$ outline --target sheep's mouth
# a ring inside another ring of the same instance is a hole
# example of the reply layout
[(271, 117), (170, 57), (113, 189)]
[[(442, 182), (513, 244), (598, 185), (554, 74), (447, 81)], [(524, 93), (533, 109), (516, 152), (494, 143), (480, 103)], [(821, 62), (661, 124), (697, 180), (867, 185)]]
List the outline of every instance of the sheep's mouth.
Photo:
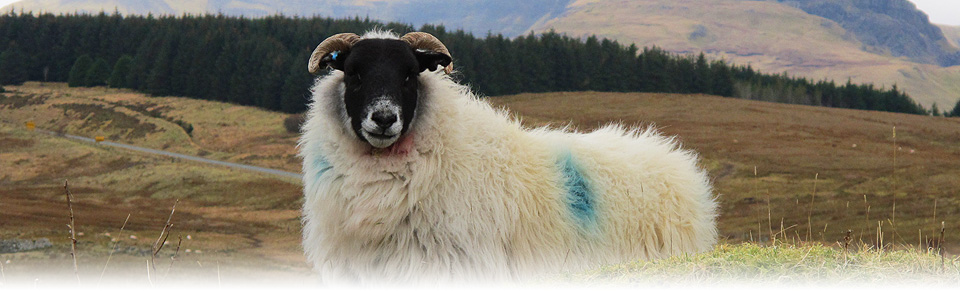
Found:
[(366, 132), (366, 135), (369, 137), (376, 139), (387, 140), (392, 139), (396, 137), (396, 135), (380, 134), (370, 132)]
[(373, 133), (365, 130), (361, 132), (363, 136), (369, 144), (375, 148), (382, 149), (386, 148), (392, 145), (399, 139), (400, 135), (392, 135)]

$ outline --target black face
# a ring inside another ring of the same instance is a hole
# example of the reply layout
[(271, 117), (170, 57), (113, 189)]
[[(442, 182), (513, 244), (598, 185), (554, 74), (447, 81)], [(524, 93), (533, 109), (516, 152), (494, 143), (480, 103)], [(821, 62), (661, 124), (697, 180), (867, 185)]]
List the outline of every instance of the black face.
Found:
[(418, 77), (421, 72), (428, 69), (434, 71), (438, 65), (445, 66), (451, 62), (450, 57), (444, 54), (431, 51), (415, 50), (404, 41), (388, 39), (366, 39), (358, 42), (348, 51), (332, 53), (322, 59), (333, 68), (344, 72), (344, 83), (346, 88), (343, 101), (353, 130), (360, 139), (377, 148), (385, 148), (397, 141), (408, 129), (414, 118), (419, 99), (418, 90), (419, 86)]

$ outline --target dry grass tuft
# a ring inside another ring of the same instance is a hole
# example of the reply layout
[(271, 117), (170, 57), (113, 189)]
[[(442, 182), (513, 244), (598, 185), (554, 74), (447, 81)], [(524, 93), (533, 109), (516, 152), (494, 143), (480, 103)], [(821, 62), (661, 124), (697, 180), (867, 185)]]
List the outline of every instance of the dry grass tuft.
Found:
[(126, 226), (129, 221), (131, 214), (128, 214), (123, 223), (112, 247), (102, 270), (98, 282), (98, 286), (102, 281), (105, 273), (110, 261), (115, 253), (119, 244), (123, 238), (123, 232)]
[(77, 230), (75, 220), (74, 210), (72, 206), (72, 198), (71, 200), (72, 193), (70, 192), (68, 182), (64, 180), (64, 186), (63, 186), (66, 198), (67, 206), (69, 210), (69, 222), (68, 226), (71, 237), (70, 236), (71, 248), (71, 255), (73, 259), (74, 272), (77, 280), (78, 286), (81, 282), (79, 272), (79, 268), (78, 263), (76, 246), (77, 248), (77, 241), (76, 236)]
[(2, 279), (2, 281), (0, 281), (0, 286), (4, 285), (6, 282), (6, 276), (4, 268), (4, 264), (1, 260), (0, 262), (0, 279)]
[[(165, 224), (162, 229), (160, 234), (153, 246), (149, 265), (155, 277), (157, 273), (156, 262), (157, 256), (164, 246), (174, 225), (171, 222), (173, 216), (176, 210), (177, 203), (178, 205), (181, 200), (177, 199), (173, 206)], [(151, 278), (151, 282), (155, 282), (155, 278)], [(179, 243), (177, 250), (179, 253)]]

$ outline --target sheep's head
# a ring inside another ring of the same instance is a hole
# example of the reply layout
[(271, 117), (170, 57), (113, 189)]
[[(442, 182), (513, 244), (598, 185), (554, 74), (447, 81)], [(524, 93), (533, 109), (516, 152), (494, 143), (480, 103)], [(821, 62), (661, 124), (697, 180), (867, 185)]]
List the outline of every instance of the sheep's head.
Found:
[(413, 32), (405, 35), (399, 39), (382, 39), (376, 38), (362, 39), (355, 34), (345, 33), (332, 36), (322, 42), (314, 51), (307, 66), (311, 73), (318, 74), (328, 66), (345, 74), (343, 80), (345, 88), (343, 100), (350, 125), (358, 138), (376, 148), (386, 148), (394, 144), (409, 128), (414, 119), (420, 95), (418, 75), (425, 70), (435, 71), (439, 65), (448, 73), (452, 70), (452, 60), (445, 46), (432, 35), (420, 32)]

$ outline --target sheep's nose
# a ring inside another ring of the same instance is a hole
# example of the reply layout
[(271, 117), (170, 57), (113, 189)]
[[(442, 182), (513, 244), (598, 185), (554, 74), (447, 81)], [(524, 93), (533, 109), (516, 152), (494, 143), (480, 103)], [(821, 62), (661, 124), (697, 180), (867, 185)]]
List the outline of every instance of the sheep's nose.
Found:
[(398, 120), (398, 116), (395, 113), (387, 111), (378, 111), (374, 112), (370, 118), (381, 128), (386, 128), (390, 127)]

